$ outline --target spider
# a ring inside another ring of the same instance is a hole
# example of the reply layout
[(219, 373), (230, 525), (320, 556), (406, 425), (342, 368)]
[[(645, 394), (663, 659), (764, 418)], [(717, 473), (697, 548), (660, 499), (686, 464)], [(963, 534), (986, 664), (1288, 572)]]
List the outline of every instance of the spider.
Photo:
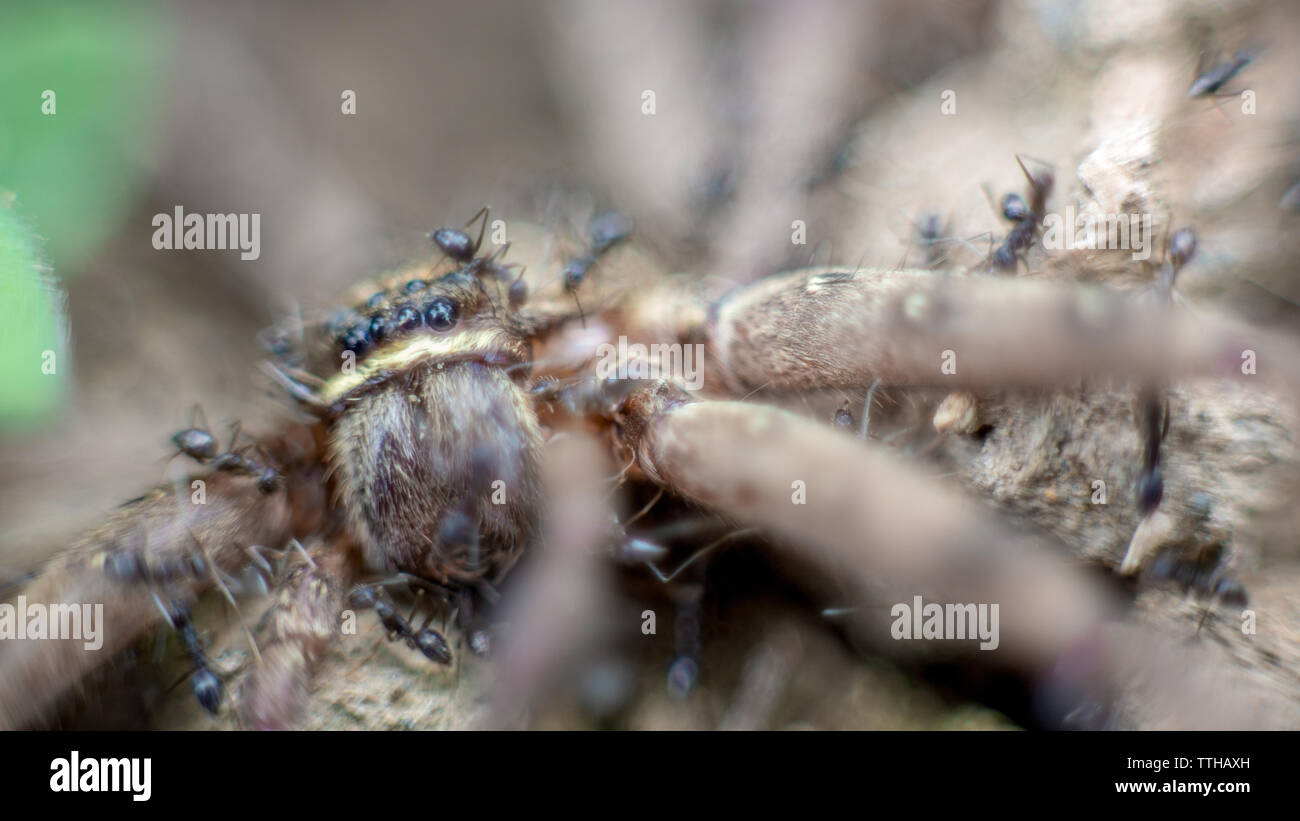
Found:
[[(754, 395), (872, 388), (878, 384), (982, 390), (1009, 385), (1051, 387), (1102, 374), (1140, 380), (1172, 369), (1182, 375), (1222, 375), (1241, 347), (1241, 329), (1204, 319), (1161, 313), (1095, 289), (927, 271), (824, 268), (785, 272), (724, 293), (667, 273), (630, 241), (622, 221), (597, 219), (588, 241), (529, 268), (506, 290), (497, 251), (485, 256), (457, 228), (435, 231), (444, 254), (354, 286), (336, 308), (315, 322), (286, 321), (269, 332), (265, 371), (301, 415), (255, 441), (257, 460), (226, 454), (193, 429), (177, 434), (177, 445), (202, 463), (186, 485), (157, 487), (125, 505), (49, 564), (22, 590), (29, 601), (104, 603), (105, 654), (91, 654), (74, 642), (9, 642), (0, 649), (0, 727), (28, 726), (107, 656), (162, 623), (181, 629), (199, 668), (193, 686), (207, 708), (220, 699), (183, 604), (214, 588), (230, 599), (236, 580), (279, 551), (281, 569), (266, 574), (278, 585), (254, 642), (255, 661), (235, 699), (245, 727), (291, 728), (301, 717), (314, 669), (335, 639), (347, 604), (375, 607), (388, 633), (444, 664), (451, 651), (428, 622), (418, 630), (374, 589), (396, 580), (455, 600), (462, 615), (472, 613), (474, 596), (489, 600), (523, 555), (548, 536), (549, 501), (564, 491), (545, 479), (549, 447), (562, 431), (594, 432), (617, 471), (614, 484), (645, 483), (786, 545), (855, 592), (940, 589), (958, 601), (1024, 601), (1025, 588), (1053, 590), (1047, 611), (1037, 599), (1004, 625), (1011, 663), (1032, 671), (1091, 658), (1113, 608), (1091, 585), (898, 454), (838, 434), (831, 412), (810, 420)], [(593, 378), (593, 339), (608, 343), (620, 336), (664, 349), (693, 343), (706, 347), (704, 391), (690, 392), (670, 367), (657, 378)], [(617, 542), (634, 563), (656, 567), (664, 553), (629, 529), (636, 517), (590, 534), (592, 542)], [(1287, 354), (1290, 342), (1252, 334), (1254, 347)], [(960, 351), (963, 365), (950, 375), (939, 365), (947, 349)], [(1098, 700), (1109, 671), (1091, 665)]]

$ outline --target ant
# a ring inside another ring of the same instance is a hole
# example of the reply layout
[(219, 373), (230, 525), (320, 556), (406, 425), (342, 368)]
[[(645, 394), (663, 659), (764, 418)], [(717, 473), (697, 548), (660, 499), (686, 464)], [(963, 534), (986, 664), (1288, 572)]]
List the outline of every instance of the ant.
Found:
[(565, 291), (574, 297), (584, 326), (586, 322), (582, 307), (577, 297), (577, 291), (585, 279), (591, 267), (609, 250), (632, 235), (632, 220), (624, 215), (614, 212), (607, 212), (593, 218), (589, 226), (590, 239), (586, 251), (565, 264), (562, 271)]
[(414, 630), (409, 620), (398, 613), (394, 605), (382, 588), (373, 585), (359, 588), (353, 592), (350, 598), (355, 607), (374, 609), (390, 640), (402, 640), (410, 647), (419, 651), (431, 661), (441, 664), (450, 664), (452, 657), (451, 651), (442, 635), (431, 627), (432, 615), (418, 631)]
[(270, 494), (280, 486), (281, 477), (275, 468), (247, 457), (244, 453), (248, 447), (236, 452), (234, 448), (240, 434), (240, 424), (236, 422), (231, 435), (229, 451), (221, 452), (217, 438), (210, 431), (210, 425), (201, 407), (196, 405), (191, 414), (191, 425), (195, 425), (195, 415), (202, 417), (203, 427), (190, 427), (173, 435), (172, 441), (178, 450), (201, 464), (210, 466), (215, 469), (243, 473), (257, 478), (259, 490)]
[[(960, 244), (977, 253), (981, 253), (972, 245), (971, 240), (989, 237), (991, 242), (991, 232), (985, 232), (968, 238), (945, 236), (950, 228), (935, 212), (926, 212), (914, 223), (915, 240), (909, 244), (909, 251), (912, 244), (920, 246), (925, 252), (924, 268), (931, 270), (937, 269), (951, 256), (951, 252), (940, 250), (943, 245)], [(906, 251), (899, 267), (905, 267), (907, 260)]]
[(223, 693), (223, 689), (219, 678), (211, 669), (192, 621), (188, 607), (180, 601), (172, 601), (168, 617), (172, 626), (179, 634), (196, 669), (191, 676), (191, 684), (196, 697), (205, 710), (214, 716), (218, 713)]
[(1190, 593), (1199, 600), (1209, 599), (1210, 603), (1203, 609), (1196, 630), (1198, 635), (1212, 613), (1216, 602), (1226, 608), (1244, 609), (1249, 605), (1250, 596), (1243, 584), (1221, 565), (1222, 548), (1193, 560), (1180, 557), (1176, 548), (1167, 548), (1158, 555), (1146, 573), (1146, 578), (1154, 582), (1172, 582), (1185, 593)]
[(1001, 209), (1002, 217), (1015, 224), (991, 258), (993, 267), (1004, 273), (1014, 272), (1017, 267), (1021, 254), (1028, 250), (1033, 241), (1039, 224), (1046, 212), (1046, 203), (1054, 184), (1054, 174), (1049, 170), (1044, 170), (1038, 177), (1031, 174), (1018, 154), (1016, 159), (1029, 184), (1029, 202), (1016, 193), (1008, 193), (1002, 198)]
[[(430, 232), (429, 236), (437, 248), (447, 257), (464, 266), (460, 273), (475, 280), (483, 291), (481, 276), (488, 275), (500, 282), (510, 279), (512, 265), (504, 265), (497, 262), (510, 248), (510, 242), (506, 243), (489, 256), (476, 256), (481, 247), (490, 215), (490, 207), (484, 205), (466, 224), (467, 228), (481, 219), (480, 229), (476, 239), (471, 240), (470, 235), (463, 229), (444, 227)], [(523, 270), (508, 289), (508, 298), (511, 309), (516, 311), (527, 299), (527, 287), (523, 281)]]

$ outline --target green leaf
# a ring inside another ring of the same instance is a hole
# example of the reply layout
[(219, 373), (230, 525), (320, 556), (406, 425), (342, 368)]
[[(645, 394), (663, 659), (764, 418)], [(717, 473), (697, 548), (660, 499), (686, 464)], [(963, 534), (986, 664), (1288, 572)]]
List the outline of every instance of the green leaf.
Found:
[(63, 294), (42, 259), (37, 238), (22, 221), (13, 205), (13, 197), (0, 192), (0, 428), (26, 427), (43, 420), (59, 407), (66, 386), (66, 325)]
[[(15, 193), (26, 214), (47, 236), (47, 252), (64, 277), (77, 269), (108, 239), (120, 231), (143, 181), (139, 157), (148, 156), (158, 105), (162, 98), (160, 61), (163, 29), (157, 2), (119, 3), (78, 2), (58, 4), (10, 4), (0, 23), (0, 155), (0, 188)], [(54, 114), (42, 113), (47, 91), (53, 92)]]

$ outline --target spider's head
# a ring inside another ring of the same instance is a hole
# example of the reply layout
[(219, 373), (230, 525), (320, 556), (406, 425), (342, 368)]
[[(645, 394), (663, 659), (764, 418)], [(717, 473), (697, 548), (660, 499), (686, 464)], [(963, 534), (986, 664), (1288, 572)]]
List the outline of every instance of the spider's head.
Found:
[(507, 368), (520, 383), (528, 377), (531, 345), (526, 334), (484, 282), (459, 268), (432, 278), (399, 275), (375, 284), (360, 285), (353, 292), (355, 300), (349, 307), (338, 310), (316, 332), (309, 369), (326, 381), (317, 393), (324, 402), (334, 403), (376, 386), (417, 367), (441, 368), (456, 362), (475, 361), (490, 366)]

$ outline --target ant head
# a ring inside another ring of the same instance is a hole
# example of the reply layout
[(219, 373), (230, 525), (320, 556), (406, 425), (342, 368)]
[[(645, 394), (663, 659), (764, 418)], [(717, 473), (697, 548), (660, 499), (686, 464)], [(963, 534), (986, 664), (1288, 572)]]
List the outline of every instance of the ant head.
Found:
[(222, 687), (219, 679), (208, 667), (200, 667), (193, 675), (191, 683), (194, 693), (201, 705), (209, 714), (218, 715), (222, 698)]
[(563, 270), (565, 292), (574, 293), (582, 283), (593, 261), (590, 257), (580, 257), (567, 262)]
[(454, 228), (439, 228), (429, 234), (431, 240), (446, 256), (463, 265), (473, 260), (482, 243), (489, 215), (489, 208), (485, 206), (466, 223), (467, 228), (482, 217), (482, 224), (477, 239), (472, 239), (466, 231)]
[(1002, 200), (1002, 212), (1005, 218), (1012, 222), (1018, 222), (1026, 218), (1029, 214), (1029, 209), (1023, 198), (1019, 195), (1014, 193), (1007, 193)]

